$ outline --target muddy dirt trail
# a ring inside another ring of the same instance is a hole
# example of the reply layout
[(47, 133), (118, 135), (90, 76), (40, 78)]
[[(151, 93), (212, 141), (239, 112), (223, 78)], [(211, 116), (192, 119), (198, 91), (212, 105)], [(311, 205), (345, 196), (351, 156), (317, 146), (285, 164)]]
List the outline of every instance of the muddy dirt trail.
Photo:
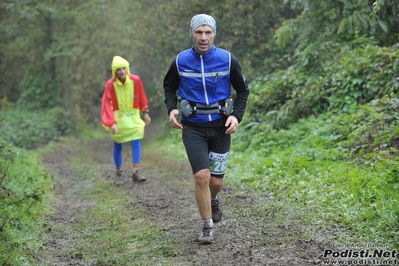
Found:
[[(268, 196), (254, 196), (248, 191), (237, 196), (235, 192), (238, 188), (225, 186), (220, 195), (224, 213), (222, 221), (217, 224), (215, 231), (215, 243), (208, 245), (200, 245), (196, 242), (201, 226), (201, 220), (196, 207), (193, 192), (193, 181), (188, 162), (172, 163), (163, 155), (147, 152), (146, 146), (152, 135), (148, 132), (143, 142), (142, 172), (147, 177), (147, 181), (140, 183), (133, 183), (130, 179), (125, 182), (123, 189), (131, 191), (132, 197), (136, 197), (135, 204), (139, 205), (145, 209), (147, 219), (166, 228), (166, 234), (176, 242), (180, 251), (175, 260), (177, 265), (282, 265), (322, 265), (321, 255), (327, 244), (306, 241), (302, 233), (307, 225), (300, 222), (300, 218), (282, 223), (274, 221), (278, 210), (261, 210), (260, 206), (269, 200)], [(56, 212), (51, 219), (54, 224), (53, 229), (49, 232), (51, 240), (46, 244), (49, 252), (70, 246), (71, 251), (76, 243), (68, 235), (64, 228), (69, 227), (78, 221), (86, 210), (93, 207), (88, 203), (79, 201), (80, 188), (87, 185), (84, 181), (76, 182), (71, 177), (75, 173), (69, 168), (70, 157), (75, 151), (69, 147), (55, 149), (43, 159), (45, 163), (56, 177), (55, 184), (55, 206)], [(112, 142), (106, 139), (83, 141), (79, 144), (98, 162), (99, 167), (90, 170), (91, 174), (96, 173), (101, 178), (109, 178), (114, 172), (112, 160)], [(88, 265), (78, 263), (79, 259), (69, 256), (58, 258), (59, 265)], [(176, 174), (166, 179), (159, 174), (171, 169)], [(130, 161), (128, 152), (123, 163)], [(150, 125), (145, 131), (156, 130)], [(124, 149), (130, 150), (130, 146)]]

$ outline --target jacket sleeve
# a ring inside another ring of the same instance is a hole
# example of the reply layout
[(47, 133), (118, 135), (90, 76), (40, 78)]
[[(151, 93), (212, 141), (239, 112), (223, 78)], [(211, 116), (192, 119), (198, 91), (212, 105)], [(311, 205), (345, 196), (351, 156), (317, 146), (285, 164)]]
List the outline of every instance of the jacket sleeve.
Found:
[(134, 99), (133, 108), (136, 108), (143, 112), (147, 111), (148, 109), (148, 100), (142, 81), (140, 77), (136, 75), (134, 75), (132, 76), (134, 83), (134, 88), (135, 92), (134, 93), (136, 97)]
[(172, 63), (164, 79), (163, 85), (164, 87), (164, 94), (165, 98), (164, 102), (165, 102), (167, 108), (168, 114), (168, 116), (173, 109), (177, 109), (177, 93), (179, 86), (180, 81), (180, 77), (178, 73), (176, 62), (176, 58)]
[(245, 112), (248, 96), (250, 91), (247, 83), (244, 76), (240, 65), (238, 61), (234, 55), (231, 55), (231, 68), (230, 73), (231, 83), (233, 87), (236, 92), (236, 97), (234, 100), (233, 113), (231, 114), (238, 119), (238, 123), (242, 121)]
[(114, 112), (113, 107), (114, 101), (117, 99), (113, 99), (112, 90), (114, 89), (113, 84), (112, 82), (107, 82), (104, 87), (104, 92), (102, 97), (101, 118), (103, 125), (107, 127), (111, 127), (113, 124), (117, 124), (117, 123), (114, 118)]

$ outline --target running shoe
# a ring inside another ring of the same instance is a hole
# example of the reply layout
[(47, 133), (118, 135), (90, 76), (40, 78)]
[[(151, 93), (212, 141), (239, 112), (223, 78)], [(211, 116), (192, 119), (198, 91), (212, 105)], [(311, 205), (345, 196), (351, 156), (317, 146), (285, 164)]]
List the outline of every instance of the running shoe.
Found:
[(201, 233), (198, 239), (198, 242), (201, 244), (210, 244), (214, 242), (213, 230), (214, 230), (213, 226), (211, 227), (208, 223), (204, 223), (203, 228), (202, 227)]
[(115, 185), (119, 185), (123, 183), (123, 171), (121, 170), (117, 170), (115, 174), (115, 178), (114, 181)]
[(211, 200), (212, 216), (213, 222), (216, 223), (221, 221), (223, 212), (221, 205), (220, 207), (220, 203), (219, 199), (220, 198)]
[(134, 182), (141, 182), (146, 181), (146, 178), (145, 177), (141, 175), (139, 170), (137, 170), (133, 173), (132, 178)]

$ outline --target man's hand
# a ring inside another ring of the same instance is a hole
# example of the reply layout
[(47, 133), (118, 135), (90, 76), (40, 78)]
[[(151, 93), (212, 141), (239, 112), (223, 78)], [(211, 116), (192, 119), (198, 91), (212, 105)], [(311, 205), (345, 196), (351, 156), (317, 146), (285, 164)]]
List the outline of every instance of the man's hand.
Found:
[(110, 128), (111, 135), (112, 134), (118, 133), (118, 128), (117, 124), (113, 124)]
[(146, 125), (150, 125), (151, 121), (151, 119), (148, 113), (144, 113), (144, 117), (145, 123)]
[(178, 111), (180, 110), (175, 109), (171, 111), (169, 115), (169, 122), (173, 128), (180, 129), (182, 129), (182, 125), (178, 122), (177, 117), (178, 117), (180, 112)]
[(228, 117), (225, 124), (225, 127), (227, 127), (226, 134), (232, 134), (236, 132), (238, 128), (238, 121), (236, 117), (231, 115), (231, 116)]

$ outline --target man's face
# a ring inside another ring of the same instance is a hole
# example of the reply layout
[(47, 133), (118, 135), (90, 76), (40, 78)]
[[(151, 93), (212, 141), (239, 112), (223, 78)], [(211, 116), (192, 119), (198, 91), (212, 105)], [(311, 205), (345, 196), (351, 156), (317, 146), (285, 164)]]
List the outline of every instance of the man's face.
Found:
[(122, 68), (118, 68), (116, 71), (116, 75), (119, 80), (124, 81), (126, 80), (127, 72), (127, 71), (126, 67), (120, 67)]
[(209, 25), (203, 25), (198, 27), (193, 31), (192, 38), (194, 46), (195, 51), (199, 54), (206, 54), (212, 47), (214, 40), (215, 35), (212, 29)]

